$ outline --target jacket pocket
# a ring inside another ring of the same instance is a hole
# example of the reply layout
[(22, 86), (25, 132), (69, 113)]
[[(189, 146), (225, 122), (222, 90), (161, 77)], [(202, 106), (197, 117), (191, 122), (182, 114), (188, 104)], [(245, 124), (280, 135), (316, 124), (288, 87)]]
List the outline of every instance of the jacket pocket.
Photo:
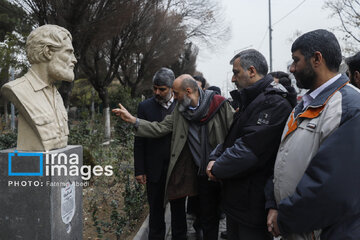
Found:
[(38, 114), (37, 116), (33, 117), (33, 120), (36, 125), (39, 126), (45, 125), (50, 123), (53, 122), (53, 119), (50, 118), (50, 115), (44, 114)]
[(32, 118), (34, 122), (38, 132), (39, 132), (41, 140), (45, 141), (48, 140), (56, 138), (57, 134), (57, 132), (56, 134), (57, 129), (55, 125), (54, 119), (49, 116), (51, 115), (45, 114), (40, 114)]

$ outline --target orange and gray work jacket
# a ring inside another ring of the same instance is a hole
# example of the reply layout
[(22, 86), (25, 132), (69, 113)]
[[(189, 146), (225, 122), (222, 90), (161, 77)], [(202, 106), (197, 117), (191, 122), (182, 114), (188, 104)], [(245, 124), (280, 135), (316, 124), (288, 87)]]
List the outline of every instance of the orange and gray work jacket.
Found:
[(281, 232), (285, 236), (297, 233), (304, 233), (311, 232), (317, 229), (322, 229), (321, 239), (359, 239), (360, 233), (360, 228), (354, 225), (360, 226), (360, 95), (360, 91), (350, 84), (346, 76), (342, 75), (339, 79), (327, 87), (303, 110), (303, 101), (295, 107), (288, 120), (282, 136), (282, 140), (277, 155), (274, 172), (274, 193), (279, 212), (278, 221)]

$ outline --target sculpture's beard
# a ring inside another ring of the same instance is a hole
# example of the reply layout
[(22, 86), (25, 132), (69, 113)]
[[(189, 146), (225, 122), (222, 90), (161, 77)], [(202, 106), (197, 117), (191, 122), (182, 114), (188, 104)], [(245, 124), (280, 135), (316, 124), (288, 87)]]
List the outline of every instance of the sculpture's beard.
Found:
[(178, 108), (180, 112), (184, 112), (190, 105), (191, 103), (191, 99), (185, 95), (184, 94), (183, 100), (180, 102), (179, 100), (180, 105), (179, 103), (179, 108)]
[(73, 67), (67, 65), (67, 63), (61, 61), (56, 59), (55, 59), (49, 62), (49, 75), (52, 81), (63, 81), (72, 82), (74, 79), (74, 72)]

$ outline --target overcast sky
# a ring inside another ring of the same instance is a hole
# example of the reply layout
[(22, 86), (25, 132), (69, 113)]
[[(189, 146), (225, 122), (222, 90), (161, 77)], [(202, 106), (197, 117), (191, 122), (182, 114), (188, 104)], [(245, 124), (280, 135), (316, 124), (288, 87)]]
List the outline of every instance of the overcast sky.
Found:
[[(231, 24), (232, 32), (232, 38), (221, 47), (217, 47), (216, 51), (201, 47), (199, 53), (197, 65), (197, 69), (201, 72), (211, 85), (219, 86), (224, 92), (227, 88), (232, 89), (235, 87), (231, 84), (232, 68), (229, 61), (236, 53), (245, 48), (254, 48), (260, 51), (266, 58), (269, 64), (269, 47), (268, 26), (269, 22), (268, 9), (268, 0), (221, 0), (228, 23)], [(336, 17), (330, 18), (330, 11), (323, 8), (325, 0), (306, 0), (301, 6), (273, 27), (273, 71), (286, 71), (286, 66), (291, 60), (291, 46), (296, 30), (303, 33), (320, 28), (331, 30), (336, 26), (340, 25), (339, 21)], [(286, 15), (300, 4), (304, 0), (271, 0), (272, 6), (272, 22), (273, 24)]]

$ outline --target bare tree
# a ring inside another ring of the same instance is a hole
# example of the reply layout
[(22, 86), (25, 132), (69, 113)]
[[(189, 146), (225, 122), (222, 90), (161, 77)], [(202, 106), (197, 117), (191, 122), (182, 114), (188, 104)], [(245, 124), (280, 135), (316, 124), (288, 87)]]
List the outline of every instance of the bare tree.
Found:
[(359, 29), (360, 25), (360, 0), (329, 0), (325, 2), (324, 7), (332, 11), (332, 16), (336, 16), (340, 19), (341, 23), (341, 27), (338, 29), (345, 33), (344, 40), (348, 42), (348, 47), (344, 50), (352, 52), (358, 48), (353, 44), (354, 40), (357, 44), (360, 42), (360, 33)]
[(164, 0), (163, 3), (169, 11), (173, 11), (176, 12), (182, 16), (182, 25), (186, 27), (187, 39), (189, 41), (195, 41), (197, 45), (205, 43), (208, 47), (212, 47), (222, 43), (230, 39), (231, 35), (231, 30), (228, 23), (226, 23), (225, 18), (220, 5), (220, 1), (216, 0)]
[[(108, 92), (108, 86), (117, 76), (124, 85), (130, 85), (134, 94), (137, 86), (153, 68), (162, 65), (167, 57), (167, 61), (175, 61), (178, 53), (174, 49), (181, 48), (185, 40), (184, 31), (179, 25), (178, 17), (173, 14), (166, 15), (157, 0), (92, 0), (88, 1), (76, 0), (25, 0), (18, 3), (25, 4), (31, 10), (38, 20), (39, 24), (51, 23), (63, 26), (72, 33), (74, 49), (78, 58), (78, 73), (83, 72), (98, 93), (103, 104), (105, 128), (105, 138), (110, 138), (110, 114)], [(65, 89), (63, 96), (66, 100), (66, 93), (70, 93), (67, 86), (62, 86), (60, 90)], [(165, 51), (172, 46), (174, 51)]]
[(137, 91), (146, 89), (151, 82), (152, 76), (160, 67), (169, 66), (177, 60), (182, 51), (185, 42), (186, 36), (184, 28), (180, 25), (181, 21), (181, 16), (174, 14), (168, 14), (160, 8), (153, 9), (154, 13), (150, 14), (145, 28), (141, 28), (139, 32), (138, 38), (135, 42), (133, 51), (129, 51), (129, 55), (123, 55), (123, 60), (121, 63), (121, 76), (119, 77), (123, 84), (131, 87), (131, 93), (133, 97)]
[[(145, 40), (147, 36), (152, 36), (161, 41), (152, 41), (151, 45), (147, 40), (141, 45), (146, 47), (137, 46), (137, 49), (141, 51), (121, 64), (124, 84), (131, 87), (133, 96), (137, 92), (142, 92), (151, 85), (151, 77), (158, 67), (164, 66), (168, 66), (177, 68), (176, 72), (183, 73), (190, 73), (195, 71), (196, 65), (195, 63), (198, 49), (194, 43), (198, 44), (206, 44), (207, 47), (212, 47), (224, 42), (230, 38), (230, 29), (224, 20), (219, 3), (219, 1), (209, 0), (163, 0), (158, 2), (157, 13), (151, 26), (147, 28), (151, 32), (143, 31)], [(169, 39), (173, 43), (166, 44), (160, 39)], [(167, 57), (164, 59), (155, 55), (161, 55)], [(185, 39), (180, 47), (180, 40)], [(165, 14), (159, 17), (160, 12)], [(173, 41), (178, 40), (176, 45)], [(148, 57), (153, 56), (154, 58)]]
[[(170, 66), (180, 58), (186, 43), (196, 39), (209, 43), (228, 35), (228, 27), (220, 28), (215, 24), (220, 24), (218, 16), (219, 10), (213, 0), (75, 0), (15, 0), (25, 9), (36, 18), (39, 25), (48, 23), (62, 26), (68, 29), (73, 35), (73, 44), (78, 60), (76, 72), (78, 77), (83, 73), (91, 83), (102, 101), (104, 109), (105, 127), (105, 137), (110, 139), (110, 117), (108, 92), (107, 88), (114, 78), (118, 78), (122, 84), (131, 87), (133, 97), (137, 91), (139, 86), (144, 86), (151, 81), (151, 77), (158, 68), (164, 66)], [(66, 104), (71, 86), (63, 84), (59, 90), (62, 94)]]
[(192, 75), (197, 75), (196, 72), (196, 61), (198, 53), (199, 50), (197, 46), (190, 42), (185, 45), (181, 54), (178, 59), (171, 67), (175, 74), (176, 75), (180, 75), (186, 73)]
[[(117, 1), (115, 0), (90, 0), (86, 1), (80, 0), (17, 0), (17, 3), (29, 12), (37, 20), (38, 25), (49, 24), (56, 24), (67, 28), (71, 33), (73, 37), (73, 43), (78, 62), (76, 70), (76, 76), (83, 72), (99, 94), (99, 96), (103, 102), (105, 119), (105, 137), (110, 139), (109, 106), (107, 92), (107, 87), (114, 77), (114, 70), (116, 63), (105, 59), (106, 54), (110, 52), (109, 46), (112, 46), (116, 32), (123, 25), (122, 21), (130, 14), (125, 11), (130, 10), (132, 1), (128, 0)], [(71, 84), (63, 83), (59, 90), (63, 97), (66, 106), (68, 102), (68, 97), (71, 90)]]

